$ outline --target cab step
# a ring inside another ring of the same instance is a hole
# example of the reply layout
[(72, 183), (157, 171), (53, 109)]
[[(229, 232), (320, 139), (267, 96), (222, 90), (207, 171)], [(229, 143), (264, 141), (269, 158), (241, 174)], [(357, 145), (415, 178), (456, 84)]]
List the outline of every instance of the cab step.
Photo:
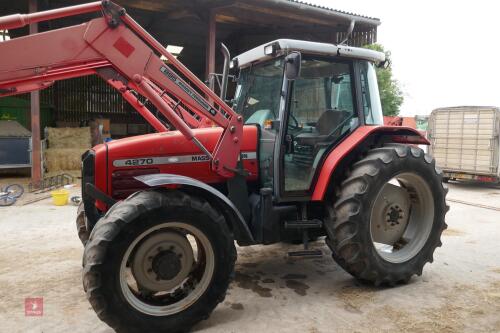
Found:
[(310, 220), (305, 220), (289, 221), (285, 221), (284, 225), (285, 229), (312, 229), (321, 228), (323, 227), (323, 223), (321, 220), (317, 219), (314, 219)]
[(319, 258), (323, 256), (323, 254), (321, 250), (300, 250), (298, 251), (292, 251), (288, 252), (288, 256), (298, 258), (296, 257), (307, 258)]

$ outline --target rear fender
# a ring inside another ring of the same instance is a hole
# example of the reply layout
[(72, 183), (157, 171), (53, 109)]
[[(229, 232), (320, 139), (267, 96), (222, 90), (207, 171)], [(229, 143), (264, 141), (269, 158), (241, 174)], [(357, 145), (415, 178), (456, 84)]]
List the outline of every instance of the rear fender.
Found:
[(175, 186), (190, 193), (198, 194), (208, 201), (223, 214), (225, 218), (234, 234), (235, 239), (239, 245), (249, 245), (254, 244), (254, 239), (243, 217), (228, 197), (216, 189), (204, 183), (192, 178), (173, 174), (151, 174), (138, 176), (134, 178), (152, 188), (162, 188), (170, 186)]
[(351, 164), (354, 163), (358, 156), (372, 147), (385, 143), (397, 143), (417, 145), (430, 145), (429, 141), (418, 131), (412, 128), (397, 126), (362, 126), (358, 128), (328, 154), (323, 164), (313, 192), (311, 200), (316, 201), (322, 201), (329, 190), (332, 190), (332, 186), (339, 185), (345, 176), (345, 173)]

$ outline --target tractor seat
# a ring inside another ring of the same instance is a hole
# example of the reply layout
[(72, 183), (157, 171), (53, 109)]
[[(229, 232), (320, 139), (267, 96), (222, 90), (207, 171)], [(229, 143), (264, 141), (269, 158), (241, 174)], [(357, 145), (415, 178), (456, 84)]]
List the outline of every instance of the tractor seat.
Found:
[(326, 110), (319, 118), (316, 124), (314, 131), (309, 133), (302, 133), (298, 135), (294, 138), (298, 145), (305, 146), (314, 146), (319, 143), (331, 140), (329, 139), (340, 135), (342, 130), (342, 126), (339, 127), (340, 124), (345, 121), (349, 115), (349, 113), (345, 111), (333, 110)]

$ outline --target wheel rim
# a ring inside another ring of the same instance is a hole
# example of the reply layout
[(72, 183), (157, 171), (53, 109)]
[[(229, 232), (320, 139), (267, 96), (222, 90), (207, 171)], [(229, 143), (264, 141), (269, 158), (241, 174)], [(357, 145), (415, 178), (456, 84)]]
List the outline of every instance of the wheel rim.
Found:
[(145, 231), (131, 243), (122, 259), (120, 270), (120, 285), (122, 293), (129, 304), (137, 310), (143, 313), (154, 316), (165, 316), (172, 315), (188, 308), (200, 298), (208, 288), (214, 272), (215, 263), (213, 249), (208, 239), (200, 230), (193, 226), (182, 222), (170, 222), (158, 225)]
[(426, 181), (420, 176), (413, 173), (401, 173), (394, 177), (381, 188), (371, 209), (370, 222), (371, 239), (377, 252), (384, 260), (394, 263), (406, 262), (416, 256), (424, 246), (428, 239), (431, 232), (434, 218), (434, 203), (432, 191)]
[(18, 198), (24, 193), (24, 189), (21, 185), (15, 184), (11, 184), (13, 185), (10, 185), (5, 188), (5, 192), (7, 192), (9, 196), (14, 198)]
[(16, 201), (15, 198), (8, 196), (6, 193), (0, 192), (0, 206), (8, 206), (12, 205)]

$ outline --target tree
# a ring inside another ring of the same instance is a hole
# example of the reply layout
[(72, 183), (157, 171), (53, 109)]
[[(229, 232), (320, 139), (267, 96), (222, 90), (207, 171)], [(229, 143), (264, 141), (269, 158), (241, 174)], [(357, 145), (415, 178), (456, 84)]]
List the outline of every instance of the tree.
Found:
[[(399, 82), (392, 77), (392, 70), (390, 66), (387, 68), (376, 68), (376, 71), (378, 82), (383, 113), (386, 116), (396, 116), (400, 113), (400, 108), (404, 100), (404, 97)], [(370, 45), (366, 45), (365, 48), (385, 53), (387, 61), (391, 64), (391, 51), (385, 51), (383, 46), (379, 44), (372, 44)]]

